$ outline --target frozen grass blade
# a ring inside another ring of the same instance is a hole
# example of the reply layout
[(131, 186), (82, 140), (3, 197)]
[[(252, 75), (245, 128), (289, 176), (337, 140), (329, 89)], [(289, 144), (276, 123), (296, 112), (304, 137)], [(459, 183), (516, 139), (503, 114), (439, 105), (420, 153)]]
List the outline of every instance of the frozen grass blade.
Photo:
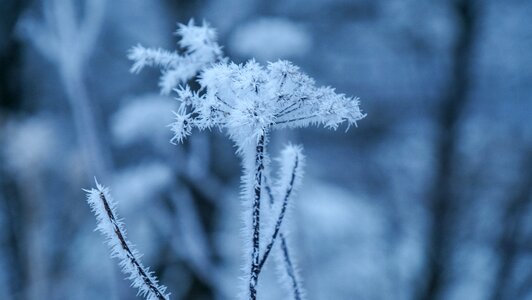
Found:
[(170, 295), (166, 293), (166, 287), (158, 284), (158, 281), (152, 272), (141, 263), (139, 259), (141, 255), (133, 248), (127, 238), (123, 222), (118, 217), (116, 211), (116, 204), (110, 195), (109, 190), (101, 185), (96, 180), (96, 189), (84, 190), (87, 194), (87, 201), (95, 215), (97, 220), (97, 225), (96, 230), (100, 231), (106, 238), (107, 243), (111, 250), (111, 257), (118, 259), (122, 272), (127, 275), (133, 287), (138, 288), (138, 294), (149, 300), (168, 300)]

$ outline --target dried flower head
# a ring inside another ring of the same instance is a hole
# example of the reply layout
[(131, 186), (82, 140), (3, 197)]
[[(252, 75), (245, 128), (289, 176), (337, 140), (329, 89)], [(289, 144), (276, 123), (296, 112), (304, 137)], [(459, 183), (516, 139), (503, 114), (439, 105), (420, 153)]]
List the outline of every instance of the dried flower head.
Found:
[(358, 98), (349, 97), (335, 92), (332, 87), (317, 87), (313, 80), (288, 61), (279, 61), (270, 63), (265, 68), (252, 60), (244, 64), (227, 63), (223, 62), (204, 69), (199, 78), (201, 94), (191, 92), (188, 85), (177, 90), (178, 98), (182, 105), (176, 115), (176, 122), (171, 126), (175, 135), (171, 142), (180, 142), (189, 135), (193, 127), (201, 130), (215, 127), (227, 129), (230, 136), (240, 148), (248, 141), (274, 129), (289, 127), (305, 127), (312, 124), (321, 125), (335, 130), (341, 123), (347, 123), (348, 127), (365, 116), (360, 110)]

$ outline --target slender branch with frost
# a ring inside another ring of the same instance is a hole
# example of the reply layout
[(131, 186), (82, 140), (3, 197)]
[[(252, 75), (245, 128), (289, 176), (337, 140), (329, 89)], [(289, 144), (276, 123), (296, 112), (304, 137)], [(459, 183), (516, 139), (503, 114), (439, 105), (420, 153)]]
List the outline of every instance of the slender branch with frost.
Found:
[(251, 184), (253, 192), (252, 213), (252, 242), (251, 261), (249, 287), (250, 299), (256, 299), (256, 290), (258, 282), (258, 278), (260, 271), (260, 209), (263, 177), (264, 164), (265, 142), (265, 133), (259, 136), (255, 149), (253, 181), (247, 181)]
[[(266, 247), (264, 252), (261, 257), (259, 265), (259, 274), (262, 269), (281, 231), (281, 227), (289, 204), (289, 200), (293, 193), (299, 186), (303, 175), (304, 157), (302, 153), (302, 147), (298, 146), (288, 145), (282, 151), (280, 160), (281, 166), (280, 175), (278, 184), (279, 190), (282, 201), (280, 211), (275, 221), (273, 231), (269, 242)], [(274, 198), (270, 188), (267, 188), (270, 199), (270, 205), (274, 206)]]
[(216, 43), (216, 31), (205, 22), (200, 26), (196, 26), (191, 19), (188, 24), (179, 24), (178, 29), (175, 34), (181, 37), (178, 43), (184, 53), (182, 55), (177, 51), (170, 52), (166, 50), (146, 48), (141, 45), (137, 45), (131, 49), (128, 55), (129, 59), (135, 61), (130, 71), (138, 74), (145, 66), (161, 68), (162, 72), (159, 83), (161, 90), (161, 94), (167, 95), (180, 84), (185, 83), (196, 75), (204, 68), (210, 64), (220, 59), (222, 55), (221, 47)]
[(139, 259), (141, 255), (132, 247), (130, 242), (126, 239), (126, 233), (123, 222), (119, 219), (116, 210), (116, 204), (110, 194), (108, 189), (96, 182), (96, 189), (86, 190), (87, 194), (87, 201), (95, 215), (97, 220), (97, 230), (104, 235), (111, 250), (111, 256), (119, 260), (122, 271), (132, 283), (130, 284), (140, 291), (137, 293), (149, 300), (169, 300), (169, 295), (166, 291), (166, 287), (159, 284), (157, 279), (153, 273), (141, 263)]
[[(299, 278), (297, 274), (293, 259), (291, 257), (284, 232), (281, 228), (281, 223), (285, 213), (290, 198), (301, 183), (301, 179), (303, 175), (304, 157), (302, 153), (302, 147), (289, 145), (283, 151), (281, 157), (281, 167), (280, 178), (277, 185), (280, 187), (280, 192), (285, 192), (281, 196), (283, 200), (280, 213), (275, 224), (274, 231), (270, 243), (266, 246), (266, 250), (262, 257), (260, 268), (261, 270), (275, 242), (277, 233), (280, 240), (280, 253), (277, 257), (278, 268), (283, 275), (287, 277), (289, 282), (288, 290), (293, 293), (293, 298), (297, 300), (304, 299), (304, 295)], [(269, 179), (265, 176), (265, 187), (269, 200), (270, 207), (273, 207), (275, 200), (274, 194), (270, 185)], [(280, 282), (285, 283), (282, 277)]]
[[(296, 300), (300, 300), (305, 299), (305, 294), (301, 286), (300, 280), (295, 266), (290, 254), (289, 249), (285, 235), (281, 232), (280, 237), (281, 246), (281, 255), (277, 255), (278, 266), (280, 265), (281, 272), (285, 272), (285, 276), (288, 277), (290, 284), (290, 290), (293, 294), (293, 298)], [(281, 276), (280, 282), (285, 283), (285, 282)]]

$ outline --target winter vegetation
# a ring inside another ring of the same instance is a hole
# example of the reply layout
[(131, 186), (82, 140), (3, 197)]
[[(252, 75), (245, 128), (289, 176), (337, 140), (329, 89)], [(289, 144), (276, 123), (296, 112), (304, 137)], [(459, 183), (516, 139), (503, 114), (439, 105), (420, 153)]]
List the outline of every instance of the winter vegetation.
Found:
[(0, 5), (0, 259), (0, 300), (176, 299), (249, 299), (254, 293), (259, 300), (298, 299), (499, 300), (532, 299), (531, 221), (532, 109), (531, 1), (459, 0), (444, 1), (302, 0), (209, 0), (205, 1), (95, 0), (1, 0)]
[(169, 299), (169, 294), (166, 294), (166, 287), (158, 284), (158, 280), (154, 277), (153, 273), (140, 262), (140, 256), (137, 250), (133, 248), (131, 244), (127, 239), (125, 229), (123, 223), (118, 217), (116, 211), (116, 204), (110, 196), (108, 189), (96, 182), (96, 189), (86, 190), (87, 194), (87, 201), (95, 214), (98, 223), (97, 230), (101, 232), (107, 239), (107, 243), (111, 249), (111, 256), (117, 258), (120, 262), (121, 269), (128, 277), (133, 287), (138, 289), (140, 295), (150, 300), (156, 300)]
[[(275, 129), (306, 127), (314, 123), (336, 130), (341, 123), (347, 123), (347, 128), (365, 116), (360, 110), (358, 99), (339, 94), (331, 87), (317, 87), (313, 80), (288, 61), (273, 62), (264, 67), (252, 60), (242, 64), (236, 64), (221, 56), (221, 47), (217, 44), (215, 31), (205, 22), (197, 27), (192, 19), (187, 25), (180, 24), (176, 34), (180, 37), (179, 45), (185, 54), (158, 49), (145, 48), (139, 45), (131, 49), (128, 58), (134, 61), (131, 72), (138, 72), (147, 66), (162, 68), (160, 84), (162, 94), (167, 94), (171, 89), (175, 90), (180, 106), (170, 127), (175, 136), (169, 142), (180, 143), (191, 134), (193, 127), (202, 130), (216, 128), (227, 131), (243, 161), (242, 190), (243, 218), (245, 226), (242, 230), (245, 242), (244, 286), (242, 290), (242, 299), (256, 300), (259, 276), (277, 240), (277, 245), (282, 283), (295, 300), (303, 299), (304, 292), (297, 274), (297, 268), (281, 228), (294, 193), (300, 184), (305, 160), (300, 146), (287, 145), (280, 156), (279, 179), (268, 180), (270, 169), (267, 148), (270, 132)], [(120, 259), (123, 272), (128, 274), (133, 286), (139, 289), (139, 293), (149, 299), (166, 299), (165, 288), (157, 286), (157, 279), (139, 263), (136, 251), (131, 251), (126, 240), (122, 222), (116, 220), (115, 207), (106, 190), (97, 183), (97, 189), (88, 190), (88, 201), (98, 220), (98, 228), (107, 238), (113, 256)], [(199, 90), (193, 91), (188, 84), (175, 88), (180, 83), (184, 83), (198, 76)], [(271, 220), (261, 222), (261, 215)]]
[(135, 62), (130, 70), (133, 72), (140, 72), (145, 66), (157, 66), (162, 69), (162, 73), (159, 84), (161, 89), (161, 94), (169, 94), (179, 83), (184, 83), (195, 76), (205, 67), (211, 63), (219, 59), (222, 53), (221, 48), (216, 42), (215, 31), (204, 22), (203, 26), (195, 26), (193, 20), (189, 21), (188, 25), (180, 24), (176, 34), (180, 36), (179, 45), (184, 52), (181, 56), (177, 51), (170, 52), (160, 49), (147, 49), (140, 45), (138, 45), (131, 49), (128, 58)]

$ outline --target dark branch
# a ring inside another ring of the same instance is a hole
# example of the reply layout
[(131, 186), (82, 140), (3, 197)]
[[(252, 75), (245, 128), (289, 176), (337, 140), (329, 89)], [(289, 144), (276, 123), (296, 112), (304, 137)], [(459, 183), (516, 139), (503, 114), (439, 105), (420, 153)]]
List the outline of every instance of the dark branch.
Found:
[(103, 204), (108, 217), (113, 226), (114, 232), (120, 242), (121, 247), (127, 254), (127, 256), (131, 263), (133, 264), (145, 283), (149, 288), (149, 290), (155, 294), (159, 300), (167, 300), (163, 292), (160, 291), (157, 286), (149, 277), (147, 273), (143, 268), (135, 257), (127, 243), (114, 215), (103, 192), (99, 192), (99, 196)]
[(288, 201), (291, 195), (296, 177), (296, 173), (299, 163), (299, 158), (300, 157), (296, 156), (295, 162), (293, 167), (289, 184), (283, 200), (281, 210), (277, 219), (271, 239), (269, 243), (266, 247), (265, 253), (263, 255), (260, 261), (259, 268), (259, 274), (262, 269), (264, 264), (269, 256), (270, 253), (273, 247), (281, 228), (282, 222), (286, 213), (286, 210), (288, 205)]
[(251, 300), (256, 300), (256, 289), (258, 281), (259, 269), (260, 243), (260, 206), (261, 196), (262, 176), (264, 165), (265, 136), (261, 135), (257, 143), (255, 151), (255, 167), (254, 190), (254, 197), (252, 205), (252, 226), (253, 230), (252, 243), (251, 264), (249, 288)]
[[(302, 293), (292, 261), (290, 255), (287, 244), (286, 239), (282, 231), (278, 234), (281, 241), (281, 248), (283, 256), (283, 259), (286, 271), (292, 282), (292, 286), (294, 294), (296, 300), (302, 300)], [(270, 206), (273, 206), (274, 202), (274, 197), (270, 186), (267, 177), (264, 177), (265, 185), (265, 189), (269, 197)]]

